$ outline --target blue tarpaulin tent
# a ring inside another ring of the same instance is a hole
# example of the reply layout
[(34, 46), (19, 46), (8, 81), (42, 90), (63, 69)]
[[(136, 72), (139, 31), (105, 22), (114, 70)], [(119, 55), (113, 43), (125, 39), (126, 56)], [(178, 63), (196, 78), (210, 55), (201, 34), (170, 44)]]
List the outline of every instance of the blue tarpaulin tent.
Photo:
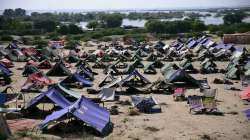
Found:
[(250, 121), (250, 109), (248, 109), (244, 111), (246, 116), (249, 121)]
[(0, 73), (2, 70), (3, 74), (5, 74), (7, 76), (11, 76), (12, 72), (3, 64), (0, 63)]
[(51, 101), (62, 108), (64, 108), (72, 104), (72, 103), (67, 100), (57, 89), (53, 87), (54, 88), (50, 88), (47, 92), (42, 93), (34, 98), (26, 105), (25, 109), (29, 109), (28, 108), (36, 106), (38, 104), (44, 100), (44, 98), (47, 98), (51, 100), (49, 101)]
[(64, 108), (61, 110), (57, 111), (46, 117), (46, 119), (40, 124), (40, 128), (45, 128), (49, 123), (58, 119), (62, 117), (68, 113), (72, 114), (72, 115), (78, 119), (83, 121), (87, 124), (91, 126), (101, 133), (103, 133), (107, 127), (110, 121), (110, 115), (108, 111), (94, 103), (90, 101), (86, 98), (84, 97), (80, 97), (76, 102), (69, 106)]

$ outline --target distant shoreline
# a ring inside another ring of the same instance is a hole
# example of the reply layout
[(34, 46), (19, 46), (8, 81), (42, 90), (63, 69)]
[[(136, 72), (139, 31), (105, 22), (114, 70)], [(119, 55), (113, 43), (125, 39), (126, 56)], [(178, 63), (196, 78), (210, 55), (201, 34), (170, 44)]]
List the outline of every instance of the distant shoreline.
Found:
[[(140, 8), (132, 9), (52, 9), (45, 10), (33, 9), (24, 9), (29, 13), (35, 12), (42, 13), (48, 12), (53, 13), (80, 13), (97, 12), (157, 12), (182, 11), (200, 11), (217, 10), (221, 10), (243, 9), (249, 9), (250, 11), (250, 6), (246, 6), (242, 7), (222, 7), (212, 8), (214, 7), (200, 8), (166, 8), (167, 9), (162, 8), (156, 9), (158, 8), (152, 8), (146, 9), (148, 8), (138, 9)], [(0, 14), (2, 14), (4, 10), (3, 8), (1, 11), (0, 9)]]

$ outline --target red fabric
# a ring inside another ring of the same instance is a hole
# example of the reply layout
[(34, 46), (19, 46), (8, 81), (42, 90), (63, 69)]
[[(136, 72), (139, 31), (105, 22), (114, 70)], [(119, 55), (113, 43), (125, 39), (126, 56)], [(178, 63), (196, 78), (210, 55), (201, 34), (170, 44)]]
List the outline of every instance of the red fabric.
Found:
[(47, 60), (45, 60), (41, 62), (38, 66), (38, 68), (43, 69), (50, 69), (52, 67), (51, 63)]
[(250, 100), (250, 84), (247, 88), (242, 91), (241, 91), (239, 95), (242, 100)]
[(184, 93), (184, 89), (182, 88), (176, 88), (174, 92), (174, 93), (175, 96), (179, 96), (183, 94)]
[(37, 50), (34, 48), (25, 48), (22, 50), (23, 54), (25, 54), (27, 56), (36, 55), (37, 54)]
[(38, 63), (32, 60), (29, 60), (27, 63), (27, 65), (33, 65), (37, 66), (38, 64)]
[(14, 66), (14, 64), (9, 60), (5, 58), (4, 58), (0, 60), (0, 64), (1, 63), (8, 67), (9, 68)]

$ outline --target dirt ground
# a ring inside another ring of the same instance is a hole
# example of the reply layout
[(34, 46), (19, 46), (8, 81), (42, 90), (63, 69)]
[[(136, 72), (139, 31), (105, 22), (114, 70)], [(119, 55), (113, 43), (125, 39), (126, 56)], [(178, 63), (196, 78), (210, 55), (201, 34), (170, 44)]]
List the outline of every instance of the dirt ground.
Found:
[[(193, 115), (189, 113), (189, 105), (185, 102), (174, 102), (172, 95), (156, 94), (151, 94), (161, 105), (162, 111), (161, 113), (147, 114), (142, 113), (135, 116), (130, 116), (128, 112), (131, 106), (127, 105), (122, 106), (113, 102), (108, 102), (104, 104), (109, 110), (112, 105), (117, 105), (120, 112), (119, 115), (111, 115), (111, 120), (114, 125), (113, 132), (105, 137), (94, 136), (88, 139), (124, 140), (128, 139), (135, 140), (185, 140), (189, 139), (196, 140), (202, 139), (233, 140), (250, 139), (250, 123), (244, 115), (243, 110), (250, 108), (250, 104), (246, 105), (240, 99), (238, 95), (240, 91), (225, 90), (223, 85), (216, 85), (211, 82), (216, 78), (223, 78), (224, 74), (192, 74), (192, 76), (199, 80), (200, 79), (207, 78), (211, 87), (218, 89), (217, 100), (218, 98), (218, 109), (224, 113), (224, 116), (206, 115)], [(13, 82), (10, 84), (18, 91), (20, 91), (21, 87), (27, 78), (21, 76), (22, 70), (17, 70), (17, 68), (23, 68), (26, 63), (15, 63), (15, 67), (10, 69), (15, 73), (12, 77)], [(105, 75), (102, 72), (102, 70), (96, 70), (99, 74), (95, 77), (94, 84), (95, 89)], [(144, 75), (152, 82), (156, 81), (161, 75), (160, 70), (157, 68), (158, 74), (156, 75)], [(219, 69), (227, 67), (228, 62), (216, 62)], [(199, 94), (199, 89), (189, 89), (187, 92), (187, 96), (191, 94)], [(28, 101), (38, 93), (28, 93), (24, 95)], [(130, 100), (130, 96), (122, 95), (119, 99), (123, 101)], [(235, 87), (240, 88), (241, 86), (241, 81), (233, 81)], [(86, 88), (77, 91), (88, 97), (90, 96), (86, 93)], [(56, 82), (64, 77), (49, 77)], [(70, 139), (87, 139), (77, 135)], [(194, 62), (193, 65), (199, 70), (199, 62)], [(0, 87), (1, 92), (5, 87)], [(48, 139), (52, 139), (54, 137), (48, 137)], [(143, 72), (140, 68), (139, 72)], [(144, 61), (143, 63), (148, 63)]]

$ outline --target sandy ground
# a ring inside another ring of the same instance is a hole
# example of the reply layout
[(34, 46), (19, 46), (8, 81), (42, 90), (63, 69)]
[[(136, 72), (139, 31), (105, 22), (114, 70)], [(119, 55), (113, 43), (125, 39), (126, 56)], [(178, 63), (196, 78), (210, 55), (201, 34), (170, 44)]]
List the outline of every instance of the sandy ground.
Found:
[[(107, 136), (103, 138), (95, 136), (90, 139), (102, 139), (113, 140), (119, 139), (123, 140), (127, 139), (138, 140), (169, 140), (206, 139), (233, 140), (250, 139), (250, 122), (247, 120), (242, 111), (250, 107), (250, 105), (244, 105), (242, 101), (238, 98), (239, 91), (224, 90), (224, 85), (216, 85), (211, 82), (216, 78), (223, 78), (224, 74), (208, 74), (204, 75), (200, 74), (191, 74), (197, 79), (207, 78), (212, 89), (217, 87), (218, 91), (217, 99), (219, 100), (218, 105), (219, 110), (225, 113), (224, 116), (204, 115), (191, 115), (189, 112), (189, 105), (185, 102), (174, 102), (172, 95), (156, 94), (151, 94), (161, 105), (162, 113), (150, 114), (142, 114), (135, 116), (129, 116), (128, 111), (130, 106), (123, 106), (110, 102), (104, 104), (109, 109), (112, 105), (116, 105), (119, 107), (120, 115), (111, 115), (111, 120), (114, 124), (113, 132)], [(27, 78), (21, 76), (22, 70), (18, 70), (16, 69), (24, 67), (25, 63), (15, 63), (15, 67), (10, 69), (15, 73), (12, 77), (13, 82), (11, 84), (18, 92)], [(105, 75), (102, 72), (102, 70), (95, 70), (99, 73), (95, 78), (94, 84), (95, 82), (94, 89), (98, 85)], [(159, 68), (157, 69), (158, 73), (157, 75), (144, 75), (152, 82), (156, 81), (161, 76)], [(187, 91), (187, 95), (192, 94), (199, 94), (199, 89), (191, 89)], [(228, 62), (216, 62), (219, 68), (225, 68)], [(26, 99), (28, 100), (37, 95), (36, 93), (26, 93)], [(130, 100), (130, 97), (124, 95), (119, 98), (123, 101)], [(79, 91), (84, 95), (88, 97), (88, 95), (85, 88)], [(234, 81), (234, 87), (240, 87), (240, 81)], [(195, 68), (199, 68), (199, 62), (193, 62)], [(56, 81), (63, 78), (54, 77), (49, 77), (53, 80)], [(75, 139), (87, 139), (80, 136), (74, 136)], [(0, 91), (4, 89), (6, 87), (0, 87)], [(230, 114), (230, 112), (238, 112), (235, 114)]]

